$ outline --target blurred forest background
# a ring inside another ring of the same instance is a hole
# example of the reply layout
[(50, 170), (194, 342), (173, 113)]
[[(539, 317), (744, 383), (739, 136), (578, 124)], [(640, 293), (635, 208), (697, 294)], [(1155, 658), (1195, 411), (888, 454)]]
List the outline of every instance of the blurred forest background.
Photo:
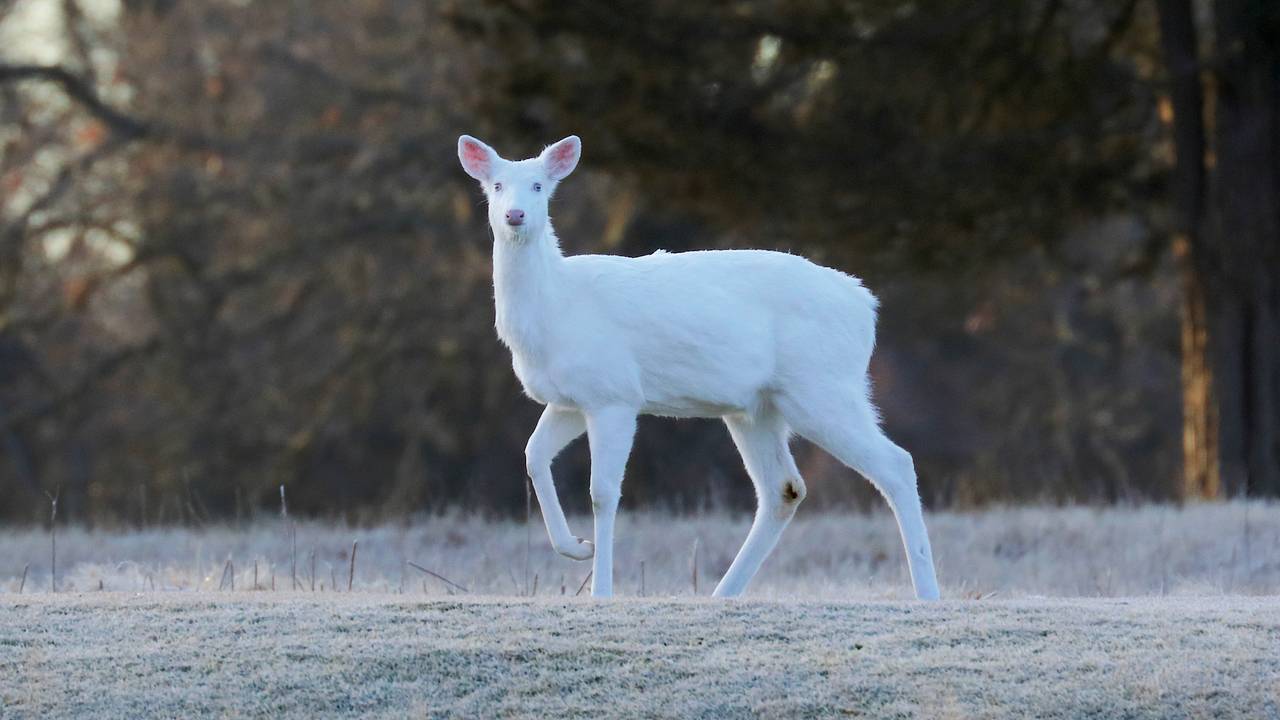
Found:
[[(40, 522), (58, 492), (60, 520), (106, 525), (199, 522), (277, 511), (282, 483), (294, 512), (369, 521), (449, 508), (505, 514), (525, 511), (523, 447), (540, 409), (523, 396), (493, 329), (490, 245), (480, 193), (455, 160), (456, 135), (474, 133), (510, 157), (526, 157), (571, 132), (584, 138), (584, 161), (551, 206), (566, 251), (645, 255), (655, 249), (754, 247), (790, 250), (862, 277), (884, 302), (873, 373), (888, 432), (915, 455), (926, 505), (937, 508), (1023, 502), (1112, 502), (1280, 494), (1280, 10), (1274, 0), (739, 0), (730, 3), (489, 0), (0, 0), (0, 521)], [(723, 427), (717, 422), (642, 420), (623, 506), (752, 507), (750, 485)], [(814, 504), (862, 506), (875, 501), (868, 485), (812, 447), (797, 448)], [(579, 441), (557, 465), (557, 480), (568, 508), (586, 510), (586, 452)]]

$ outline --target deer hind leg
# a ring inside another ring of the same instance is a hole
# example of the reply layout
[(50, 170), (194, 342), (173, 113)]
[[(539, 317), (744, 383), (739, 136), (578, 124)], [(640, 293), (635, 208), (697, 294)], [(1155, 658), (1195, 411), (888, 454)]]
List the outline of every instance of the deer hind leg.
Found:
[(776, 544), (806, 494), (806, 489), (788, 447), (789, 430), (782, 416), (770, 407), (755, 417), (731, 416), (724, 420), (739, 451), (756, 490), (758, 507), (751, 529), (743, 545), (713, 594), (718, 597), (735, 597), (742, 594)]
[(939, 595), (929, 539), (924, 521), (913, 461), (910, 455), (883, 434), (865, 388), (853, 387), (844, 392), (830, 388), (803, 398), (791, 396), (779, 398), (779, 405), (795, 430), (868, 479), (885, 498), (896, 518), (903, 543), (916, 596), (923, 600), (937, 599)]

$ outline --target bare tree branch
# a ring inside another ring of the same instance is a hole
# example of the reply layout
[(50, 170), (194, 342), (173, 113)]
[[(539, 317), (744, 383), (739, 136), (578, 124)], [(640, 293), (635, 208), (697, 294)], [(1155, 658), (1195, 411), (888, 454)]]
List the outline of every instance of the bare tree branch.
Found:
[(58, 65), (6, 65), (0, 65), (0, 83), (33, 80), (48, 82), (58, 85), (67, 96), (79, 104), (110, 128), (115, 133), (129, 139), (139, 139), (156, 133), (157, 128), (152, 123), (129, 116), (107, 105), (87, 81)]
[(167, 126), (157, 122), (128, 115), (103, 101), (90, 81), (59, 65), (0, 64), (0, 84), (32, 80), (56, 84), (70, 98), (99, 120), (120, 139), (130, 141), (146, 139), (171, 141), (185, 147), (203, 149), (224, 149), (230, 144), (226, 141)]

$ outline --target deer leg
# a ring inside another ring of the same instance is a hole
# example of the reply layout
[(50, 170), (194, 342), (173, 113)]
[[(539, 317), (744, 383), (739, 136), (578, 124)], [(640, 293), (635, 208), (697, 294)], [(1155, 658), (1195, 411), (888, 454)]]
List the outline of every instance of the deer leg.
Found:
[(866, 391), (854, 388), (847, 392), (826, 388), (822, 392), (800, 399), (784, 396), (778, 401), (787, 419), (798, 432), (868, 479), (885, 498), (897, 520), (916, 596), (923, 601), (937, 599), (939, 594), (930, 543), (923, 516), (913, 461), (909, 454), (886, 437), (880, 428)]
[(593, 506), (595, 551), (593, 562), (592, 597), (612, 597), (614, 524), (626, 464), (632, 447), (636, 424), (636, 413), (632, 409), (615, 407), (587, 413), (586, 420), (591, 459), (590, 492)]
[(535, 491), (552, 546), (561, 554), (576, 560), (586, 560), (592, 556), (593, 548), (591, 543), (571, 533), (559, 502), (551, 470), (552, 460), (572, 441), (583, 434), (586, 429), (585, 419), (580, 412), (547, 405), (526, 447), (527, 470)]
[(729, 416), (725, 420), (756, 490), (758, 505), (756, 515), (746, 540), (713, 594), (718, 597), (735, 597), (741, 594), (774, 548), (806, 493), (805, 485), (796, 467), (788, 446), (789, 431), (783, 418), (771, 408), (754, 418), (743, 416)]

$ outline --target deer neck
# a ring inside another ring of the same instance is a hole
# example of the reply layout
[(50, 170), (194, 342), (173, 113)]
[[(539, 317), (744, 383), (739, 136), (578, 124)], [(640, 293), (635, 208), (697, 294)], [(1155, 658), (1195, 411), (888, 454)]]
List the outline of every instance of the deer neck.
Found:
[(517, 354), (538, 354), (547, 337), (546, 325), (555, 315), (555, 294), (561, 285), (560, 280), (564, 259), (554, 232), (548, 222), (541, 236), (515, 240), (506, 228), (495, 228), (493, 263), (497, 331), (501, 339)]

